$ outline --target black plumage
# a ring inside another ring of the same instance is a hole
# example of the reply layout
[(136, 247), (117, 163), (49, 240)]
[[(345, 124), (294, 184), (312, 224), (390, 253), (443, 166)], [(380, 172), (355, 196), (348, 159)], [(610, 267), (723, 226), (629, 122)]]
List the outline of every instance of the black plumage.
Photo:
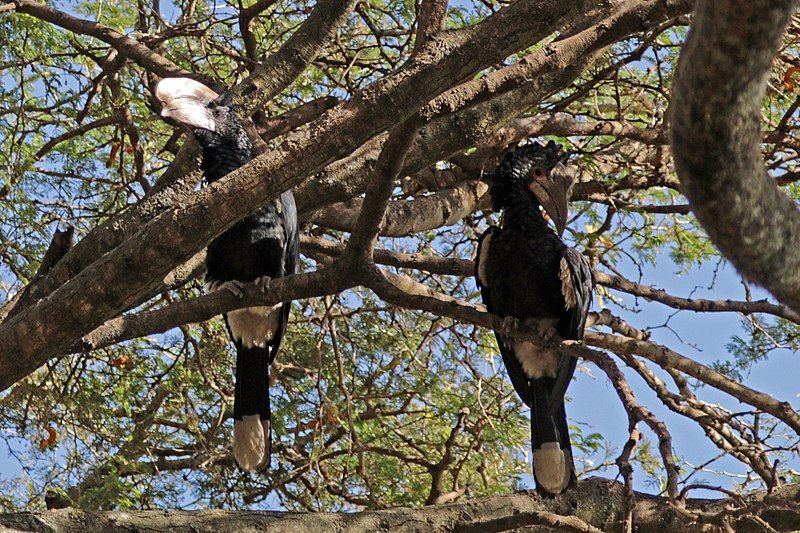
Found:
[[(555, 330), (563, 339), (581, 339), (591, 301), (594, 282), (591, 269), (584, 255), (564, 244), (560, 237), (566, 225), (568, 200), (573, 179), (564, 166), (567, 157), (552, 140), (546, 147), (536, 143), (520, 146), (506, 153), (491, 180), (490, 193), (494, 210), (503, 210), (502, 226), (488, 228), (479, 241), (475, 275), (484, 302), (490, 312), (536, 327), (541, 331)], [(498, 333), (497, 342), (514, 388), (524, 403), (531, 408), (531, 432), (534, 476), (539, 490), (551, 494), (562, 493), (575, 479), (563, 396), (575, 371), (576, 359), (559, 354), (557, 349), (515, 339)], [(551, 228), (539, 207), (544, 208), (558, 229), (558, 233)]]
[[(237, 353), (235, 375), (234, 420), (234, 455), (239, 466), (248, 471), (260, 471), (268, 465), (270, 454), (269, 368), (276, 356), (286, 328), (291, 304), (287, 302), (273, 307), (255, 307), (236, 310), (225, 314), (225, 322)], [(238, 283), (264, 281), (296, 273), (299, 250), (299, 239), (296, 207), (292, 191), (288, 191), (238, 222), (209, 244), (206, 260), (206, 289), (211, 290), (226, 288), (238, 293)], [(205, 180), (211, 184), (250, 161), (252, 157), (251, 145), (228, 94), (220, 96), (201, 84), (185, 78), (170, 78), (160, 81), (156, 92), (164, 107), (162, 113), (190, 127), (202, 149), (202, 168)]]

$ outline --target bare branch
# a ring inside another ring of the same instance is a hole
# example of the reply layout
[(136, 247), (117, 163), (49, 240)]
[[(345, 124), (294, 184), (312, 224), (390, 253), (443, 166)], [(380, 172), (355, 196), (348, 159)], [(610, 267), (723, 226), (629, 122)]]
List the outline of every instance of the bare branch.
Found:
[(608, 287), (653, 301), (659, 302), (675, 309), (682, 309), (700, 312), (737, 312), (747, 315), (758, 313), (767, 313), (800, 324), (800, 316), (786, 306), (774, 304), (766, 300), (750, 301), (722, 300), (713, 300), (694, 298), (684, 298), (670, 294), (663, 290), (654, 288), (651, 286), (635, 283), (621, 277), (597, 271), (595, 275), (597, 282)]
[(630, 339), (614, 335), (592, 332), (587, 332), (585, 338), (586, 343), (606, 349), (621, 354), (639, 355), (665, 368), (675, 369), (693, 377), (761, 410), (774, 416), (784, 422), (800, 435), (800, 415), (794, 410), (789, 402), (781, 402), (767, 394), (756, 391), (704, 365), (677, 353), (668, 348), (649, 341)]
[(674, 452), (672, 446), (672, 437), (663, 421), (659, 420), (650, 410), (639, 404), (624, 375), (611, 358), (604, 354), (592, 351), (588, 351), (583, 355), (603, 370), (611, 381), (630, 419), (629, 426), (629, 432), (634, 433), (637, 422), (644, 421), (658, 438), (658, 446), (667, 476), (667, 492), (671, 500), (677, 499), (678, 475), (679, 469), (675, 463)]
[(448, 8), (448, 0), (422, 0), (417, 15), (417, 24), (416, 39), (413, 53), (418, 53), (427, 42), (439, 32), (443, 30)]
[(107, 117), (102, 118), (86, 124), (81, 125), (71, 130), (50, 139), (38, 150), (34, 156), (36, 160), (40, 159), (49, 152), (57, 145), (70, 139), (83, 135), (88, 132), (96, 129), (121, 122), (123, 118), (122, 114), (118, 113)]
[(258, 0), (246, 8), (241, 9), (239, 15), (239, 27), (244, 45), (246, 54), (249, 59), (253, 61), (257, 60), (258, 56), (255, 38), (251, 28), (251, 24), (254, 18), (274, 4), (278, 0)]
[(271, 305), (300, 298), (307, 298), (334, 294), (353, 285), (342, 284), (333, 271), (323, 270), (272, 280), (266, 292), (254, 284), (245, 285), (241, 298), (228, 291), (215, 291), (192, 299), (175, 302), (163, 308), (134, 315), (127, 315), (110, 320), (81, 338), (79, 345), (72, 347), (69, 351), (88, 351), (124, 341), (166, 331), (180, 325), (205, 321), (231, 310), (258, 305)]

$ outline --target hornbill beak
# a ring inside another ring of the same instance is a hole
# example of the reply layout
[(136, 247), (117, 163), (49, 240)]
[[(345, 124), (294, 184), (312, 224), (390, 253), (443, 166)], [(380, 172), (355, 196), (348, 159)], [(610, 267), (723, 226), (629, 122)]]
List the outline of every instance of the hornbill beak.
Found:
[(215, 100), (219, 96), (215, 91), (196, 81), (188, 78), (164, 78), (156, 85), (156, 97), (163, 105), (161, 116), (167, 118), (171, 118), (183, 124), (205, 129), (211, 131), (215, 131), (215, 121), (208, 104)]
[(550, 172), (540, 164), (534, 164), (530, 171), (532, 180), (529, 187), (540, 203), (546, 213), (555, 224), (559, 236), (563, 235), (568, 219), (568, 204), (574, 179), (573, 175), (569, 172), (564, 164), (558, 163)]

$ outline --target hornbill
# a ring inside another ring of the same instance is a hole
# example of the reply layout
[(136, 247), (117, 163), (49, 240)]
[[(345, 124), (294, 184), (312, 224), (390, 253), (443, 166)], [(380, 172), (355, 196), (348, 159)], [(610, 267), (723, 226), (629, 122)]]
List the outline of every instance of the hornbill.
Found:
[[(564, 339), (582, 339), (594, 285), (593, 274), (585, 257), (575, 249), (567, 247), (561, 239), (567, 220), (567, 205), (574, 179), (564, 166), (568, 157), (552, 140), (546, 146), (535, 143), (519, 146), (505, 154), (490, 181), (490, 193), (493, 210), (503, 210), (502, 227), (491, 226), (480, 236), (475, 264), (475, 278), (488, 311), (511, 321), (532, 326), (548, 340), (557, 332)], [(547, 494), (561, 493), (576, 480), (564, 404), (564, 394), (575, 371), (576, 359), (559, 353), (552, 343), (534, 343), (495, 333), (504, 363), (516, 392), (531, 411), (531, 437), (533, 453), (533, 472), (538, 490)], [(552, 230), (540, 209), (540, 205), (555, 224), (557, 232)]]
[[(287, 325), (291, 302), (271, 306), (243, 308), (223, 314), (227, 329), (236, 349), (233, 452), (238, 466), (247, 471), (261, 471), (268, 465), (270, 457), (270, 421), (269, 368), (277, 353)], [(294, 274), (297, 268), (299, 249), (298, 221), (295, 202), (291, 191), (286, 191), (276, 200), (269, 202), (235, 224), (209, 244), (206, 257), (206, 290), (228, 289), (239, 295), (242, 283), (255, 281), (265, 288), (270, 279)], [(249, 162), (252, 157), (250, 141), (238, 117), (230, 94), (219, 95), (204, 85), (187, 78), (165, 78), (156, 86), (156, 96), (163, 106), (161, 114), (188, 126), (197, 139), (202, 149), (202, 166), (205, 182), (212, 183)]]

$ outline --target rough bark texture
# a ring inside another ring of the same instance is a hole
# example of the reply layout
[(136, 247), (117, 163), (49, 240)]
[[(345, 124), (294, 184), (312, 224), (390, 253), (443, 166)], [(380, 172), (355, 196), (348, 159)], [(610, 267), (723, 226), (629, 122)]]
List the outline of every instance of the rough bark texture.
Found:
[(683, 191), (691, 202), (693, 210), (712, 240), (744, 276), (766, 287), (782, 302), (800, 311), (800, 211), (767, 174), (761, 151), (762, 136), (760, 129), (762, 103), (770, 67), (795, 4), (792, 0), (740, 2), (729, 0), (702, 0), (696, 5), (690, 33), (682, 49), (674, 82), (671, 110), (673, 155)]
[[(579, 483), (575, 489), (555, 498), (546, 498), (527, 492), (414, 509), (404, 508), (354, 513), (301, 513), (211, 510), (195, 511), (135, 511), (89, 512), (76, 509), (63, 509), (54, 511), (0, 515), (0, 526), (19, 531), (53, 532), (70, 531), (152, 531), (179, 532), (226, 531), (269, 531), (275, 533), (291, 533), (305, 531), (346, 531), (351, 533), (384, 531), (399, 532), (493, 532), (518, 530), (533, 531), (618, 531), (625, 508), (625, 491), (621, 483), (599, 478), (591, 478)], [(637, 531), (663, 533), (714, 530), (716, 517), (723, 517), (731, 501), (724, 499), (688, 499), (683, 507), (670, 505), (665, 498), (638, 493), (633, 512)], [(747, 498), (755, 515), (778, 531), (789, 531), (800, 527), (800, 510), (793, 504), (769, 504), (781, 498), (790, 501), (800, 497), (800, 487), (785, 487), (767, 498), (762, 492)], [(763, 526), (747, 514), (733, 516), (730, 523), (737, 532), (764, 531)]]

